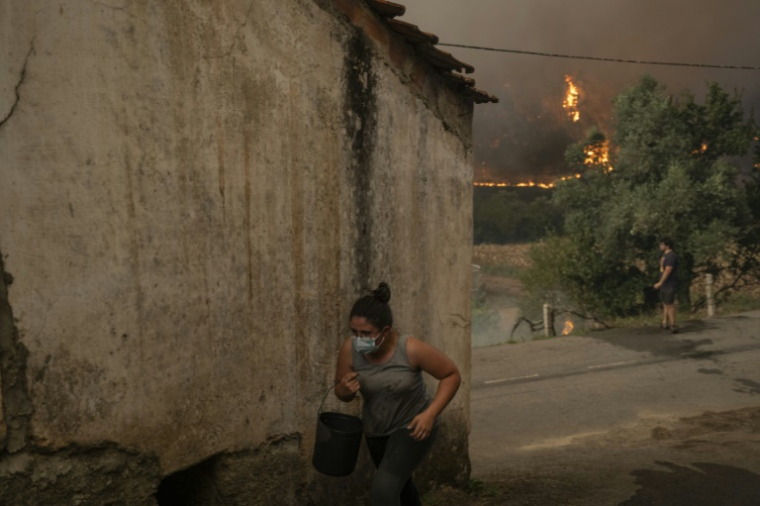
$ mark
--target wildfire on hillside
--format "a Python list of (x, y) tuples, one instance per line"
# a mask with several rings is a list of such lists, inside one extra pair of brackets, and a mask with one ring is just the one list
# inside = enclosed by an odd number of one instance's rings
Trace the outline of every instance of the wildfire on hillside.
[(554, 187), (554, 183), (538, 183), (531, 181), (524, 183), (514, 183), (516, 184), (502, 182), (498, 183), (492, 182), (475, 182), (474, 185), (484, 187), (536, 187), (548, 189)]
[(578, 107), (579, 97), (579, 89), (574, 83), (570, 75), (565, 75), (566, 93), (562, 106), (566, 111), (569, 118), (574, 122), (578, 122), (580, 119), (580, 112)]
[(567, 176), (560, 178), (554, 182), (550, 183), (538, 183), (531, 181), (524, 183), (490, 182), (474, 182), (474, 186), (487, 187), (537, 187), (547, 189), (555, 188), (557, 182), (565, 181), (570, 179), (581, 178), (581, 174), (576, 174), (571, 176)]
[[(535, 187), (547, 189), (554, 188), (557, 183), (571, 179), (582, 178), (581, 174), (575, 174), (548, 181), (549, 177), (542, 177), (543, 182), (539, 182), (532, 178), (527, 181), (514, 183), (505, 181), (498, 181), (498, 177), (492, 177), (496, 174), (486, 166), (486, 162), (483, 162), (483, 166), (476, 169), (475, 186), (486, 187)], [(571, 75), (565, 75), (565, 93), (562, 103), (562, 108), (569, 119), (575, 123), (580, 121), (579, 99), (582, 91)], [(585, 153), (584, 165), (601, 168), (605, 174), (612, 172), (613, 168), (610, 164), (610, 148), (608, 140), (587, 146)], [(483, 143), (493, 149), (500, 148), (502, 137), (507, 138), (507, 133), (502, 133), (494, 141)], [(706, 150), (706, 144), (701, 149)]]

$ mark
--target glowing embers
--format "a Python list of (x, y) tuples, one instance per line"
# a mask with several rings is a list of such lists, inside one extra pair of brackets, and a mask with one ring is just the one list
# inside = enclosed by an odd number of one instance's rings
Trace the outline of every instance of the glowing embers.
[(570, 334), (574, 328), (574, 324), (573, 323), (569, 318), (565, 323), (562, 331), (562, 335), (565, 336)]
[(492, 182), (474, 182), (474, 186), (491, 187), (536, 187), (548, 189), (549, 188), (553, 188), (555, 184), (536, 183), (532, 181), (522, 183), (510, 183), (502, 182), (498, 183)]
[(555, 187), (557, 182), (564, 181), (572, 179), (581, 178), (581, 174), (574, 174), (574, 175), (562, 177), (552, 183), (538, 183), (531, 181), (518, 183), (498, 182), (479, 181), (473, 182), (474, 186), (487, 187), (536, 187), (546, 189), (550, 189)]

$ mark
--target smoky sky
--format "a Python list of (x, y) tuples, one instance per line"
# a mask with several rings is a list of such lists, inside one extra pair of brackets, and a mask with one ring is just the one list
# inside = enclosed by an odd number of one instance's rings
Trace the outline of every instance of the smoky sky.
[[(442, 42), (530, 51), (625, 59), (742, 66), (760, 66), (760, 1), (751, 0), (530, 0), (397, 0), (408, 8), (403, 19), (439, 36)], [(562, 156), (568, 144), (581, 140), (589, 126), (596, 125), (609, 134), (613, 98), (646, 73), (661, 81), (673, 95), (685, 90), (702, 99), (708, 82), (716, 82), (728, 90), (742, 93), (745, 111), (760, 110), (760, 71), (692, 68), (584, 61), (441, 47), (461, 60), (474, 65), (477, 87), (499, 97), (501, 103), (477, 105), (474, 124), (476, 177), (513, 182), (529, 179), (547, 182), (566, 172)], [(581, 120), (577, 124), (570, 121), (562, 108), (565, 91), (565, 75), (570, 75), (578, 85)]]

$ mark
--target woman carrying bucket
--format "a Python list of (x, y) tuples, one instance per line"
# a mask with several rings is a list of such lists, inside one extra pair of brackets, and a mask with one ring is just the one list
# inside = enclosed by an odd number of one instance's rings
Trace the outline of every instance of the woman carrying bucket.
[[(399, 334), (393, 327), (392, 313), (388, 303), (390, 299), (390, 287), (382, 282), (372, 293), (357, 300), (351, 310), (349, 323), (351, 337), (345, 341), (340, 350), (337, 364), (335, 394), (341, 401), (350, 402), (360, 392), (363, 402), (363, 415), (365, 439), (377, 471), (373, 479), (370, 497), (372, 506), (417, 506), (421, 504), (418, 491), (411, 478), (413, 471), (429, 451), (436, 436), (438, 424), (437, 417), (449, 403), (459, 388), (461, 376), (453, 361), (437, 349), (411, 336)], [(434, 398), (426, 391), (422, 376), (422, 370), (440, 381)]]

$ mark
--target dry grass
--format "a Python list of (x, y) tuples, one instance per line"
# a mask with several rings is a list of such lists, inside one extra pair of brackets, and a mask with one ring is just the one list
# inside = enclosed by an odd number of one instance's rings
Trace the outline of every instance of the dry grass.
[[(757, 276), (745, 276), (746, 281), (750, 283), (748, 286), (742, 286), (741, 293), (747, 296), (760, 298), (760, 281)], [(714, 280), (714, 291), (716, 292), (722, 288), (722, 287), (730, 285), (735, 280), (730, 276), (726, 274), (720, 275)], [(703, 294), (705, 289), (705, 277), (700, 277), (695, 279), (691, 286), (692, 294)]]
[[(734, 289), (720, 291), (725, 287), (729, 287), (735, 282), (735, 278), (726, 270), (722, 270), (714, 279), (713, 293), (718, 294), (715, 301), (719, 304), (717, 309), (719, 314), (724, 313), (737, 312), (760, 309), (760, 272), (748, 272)], [(701, 299), (705, 296), (706, 276), (701, 276), (693, 280), (691, 287), (692, 302)]]
[(531, 267), (528, 253), (533, 244), (519, 244), (501, 245), (483, 244), (473, 246), (472, 263), (485, 267), (510, 267), (521, 270)]

